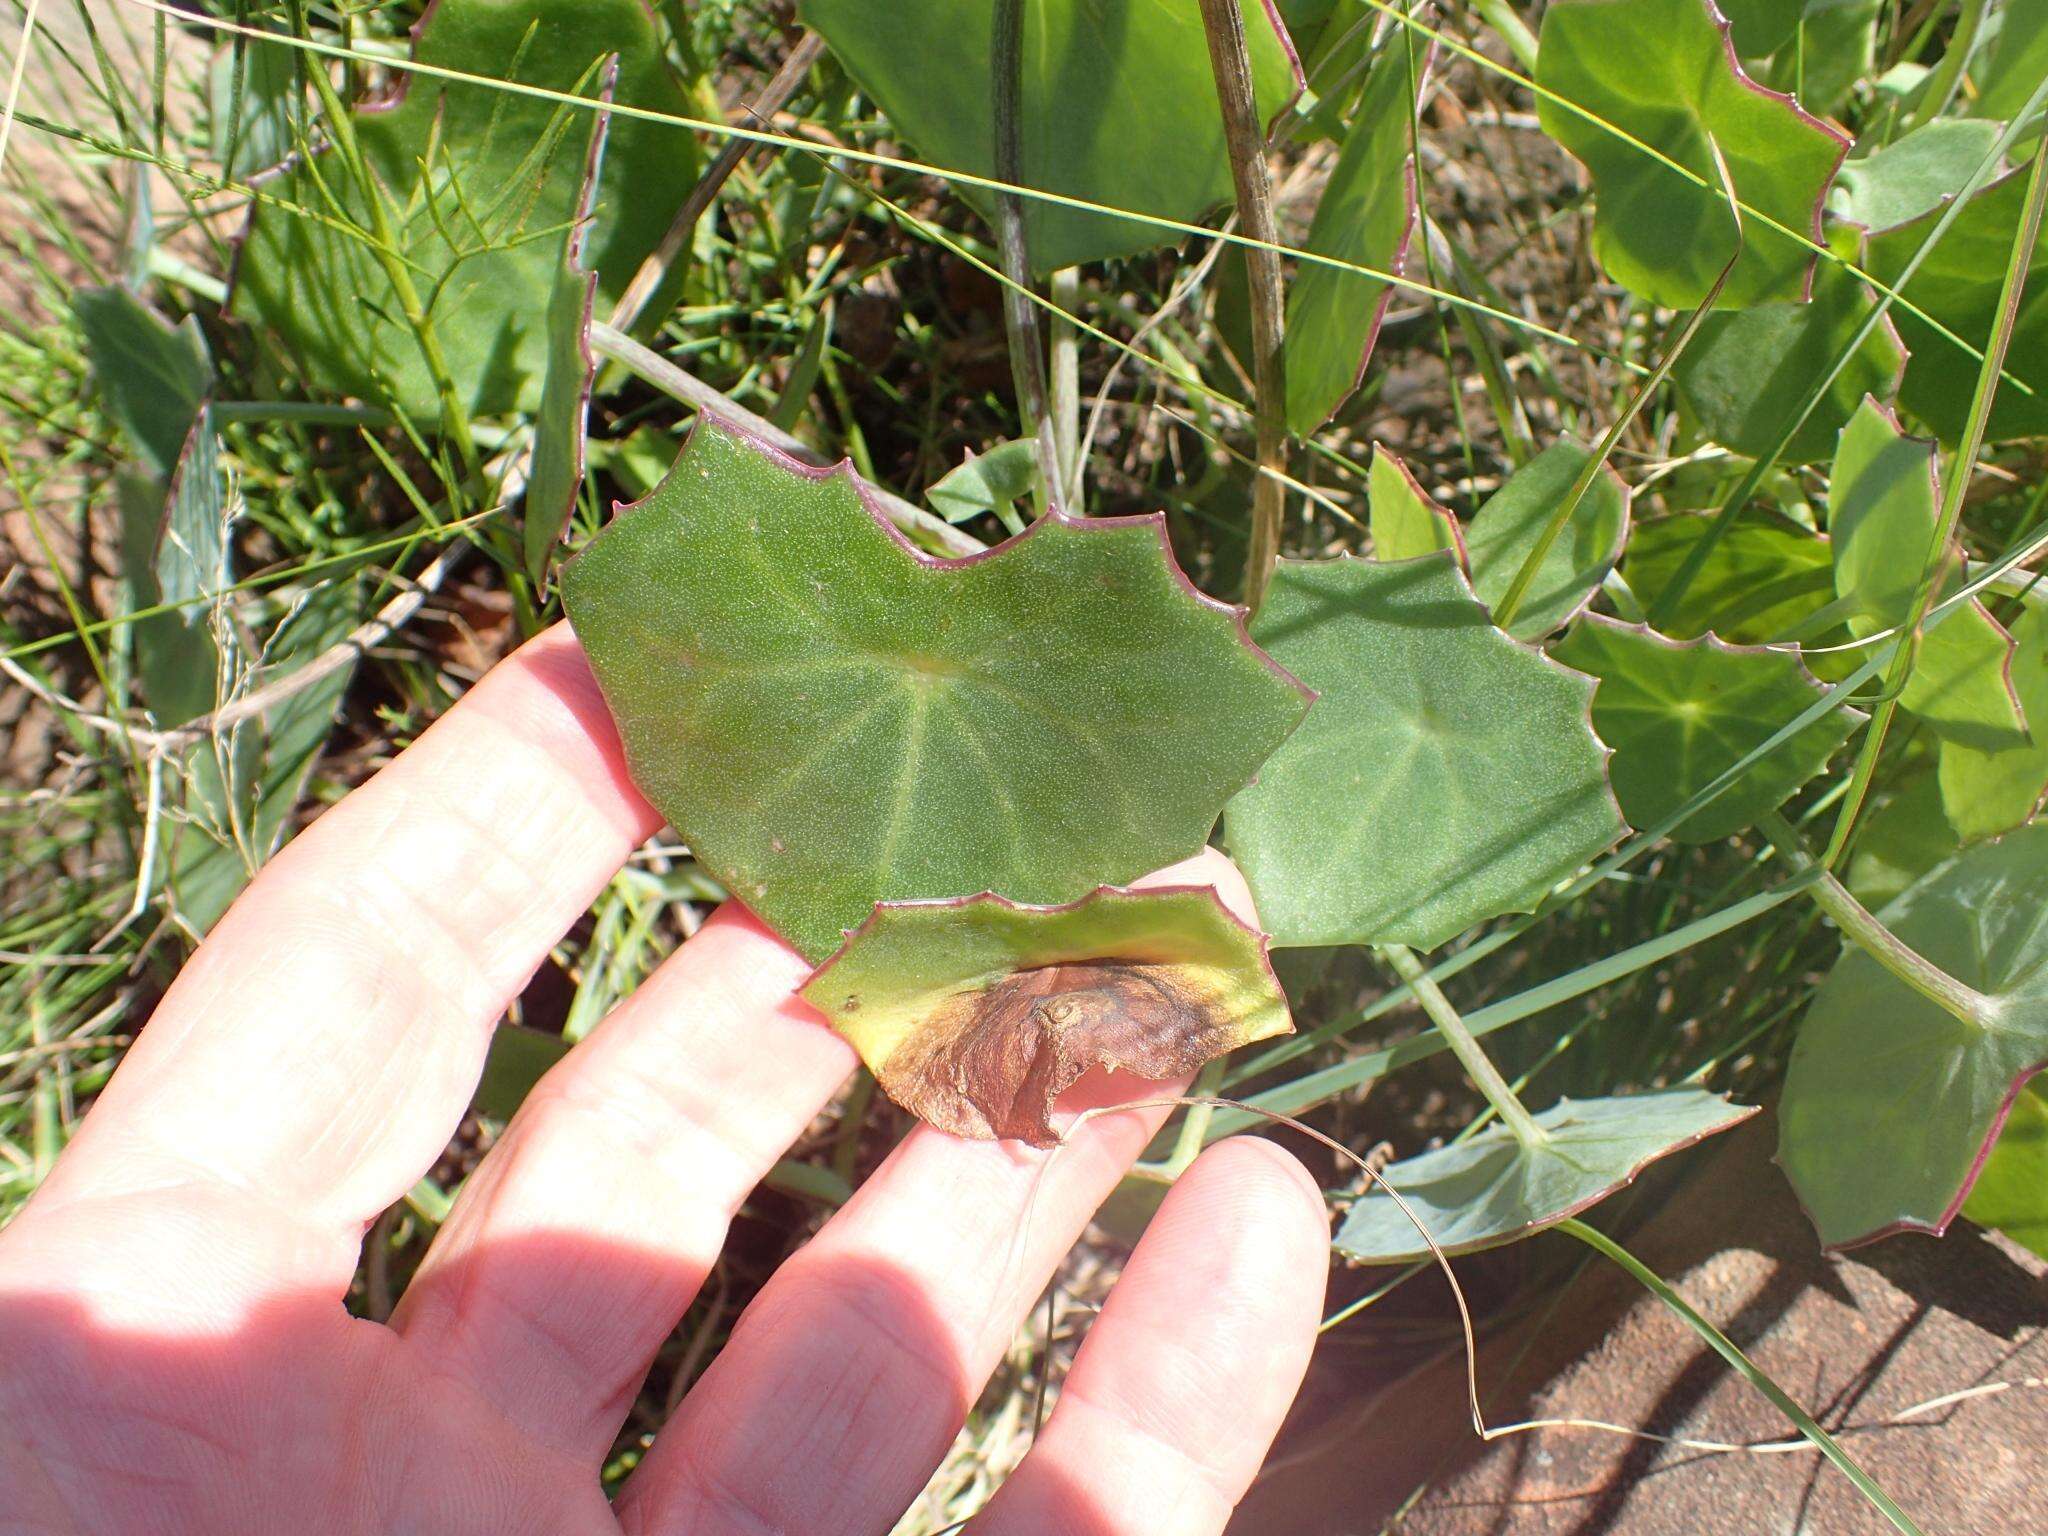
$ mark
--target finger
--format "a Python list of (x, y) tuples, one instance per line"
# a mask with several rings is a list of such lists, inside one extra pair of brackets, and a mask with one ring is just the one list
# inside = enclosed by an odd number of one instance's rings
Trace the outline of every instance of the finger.
[(1144, 1145), (1165, 1112), (1136, 1111), (1087, 1122), (1054, 1155), (1014, 1143), (964, 1142), (924, 1126), (916, 1129), (811, 1244), (782, 1266), (741, 1318), (733, 1335), (627, 1485), (619, 1513), (634, 1536), (753, 1536), (760, 1531), (886, 1532), (930, 1475), (1044, 1282), (1095, 1209)]
[[(150, 1244), (176, 1244), (182, 1230), (196, 1251), (247, 1233), (274, 1241), (277, 1284), (345, 1286), (364, 1226), (420, 1176), (446, 1144), (475, 1085), (493, 1025), (544, 955), (659, 819), (630, 785), (616, 734), (574, 636), (558, 626), (503, 662), (398, 759), (312, 825), (265, 868), (183, 970), (29, 1213), (93, 1241), (110, 1225), (77, 1207), (140, 1197), (161, 1214), (182, 1203), (203, 1216), (158, 1223)], [(152, 1285), (161, 1274), (144, 1256), (136, 1284)]]
[(1298, 1161), (1269, 1141), (1242, 1138), (1218, 1144), (1200, 1157), (1171, 1191), (1093, 1327), (1038, 1441), (984, 1513), (969, 1526), (970, 1536), (1034, 1536), (1054, 1529), (1077, 1536), (1217, 1536), (1249, 1487), (1300, 1385), (1316, 1334), (1328, 1264), (1329, 1230), (1321, 1193)]
[(611, 1443), (658, 1348), (684, 1312), (722, 1246), (731, 1217), (782, 1151), (798, 1136), (855, 1063), (852, 1049), (794, 994), (811, 967), (740, 906), (727, 905), (584, 1042), (543, 1078), (468, 1183), (392, 1320), (443, 1376), (469, 1382), (539, 1443), (591, 1462)]
[[(619, 1506), (628, 1532), (720, 1536), (764, 1530), (886, 1532), (928, 1478), (1054, 1267), (1168, 1112), (1157, 1107), (1088, 1119), (1050, 1153), (1012, 1142), (967, 1142), (920, 1126), (810, 1245), (782, 1267), (744, 1314), (729, 1342), (629, 1483)], [(1069, 1109), (1158, 1097), (1177, 1088), (1091, 1074), (1065, 1102)], [(1153, 883), (1214, 882), (1243, 912), (1250, 908), (1234, 870), (1218, 856), (1208, 855), (1154, 877)]]

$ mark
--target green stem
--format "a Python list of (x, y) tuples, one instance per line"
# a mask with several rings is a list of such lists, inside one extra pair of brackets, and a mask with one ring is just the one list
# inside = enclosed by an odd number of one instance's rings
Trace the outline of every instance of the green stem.
[(1820, 1425), (1718, 1329), (1662, 1279), (1611, 1238), (1575, 1218), (1567, 1218), (1557, 1226), (1625, 1270), (1690, 1327), (1743, 1378), (1782, 1412), (1798, 1431), (1851, 1480), (1860, 1492), (1905, 1536), (1923, 1536), (1918, 1526), (1837, 1444)]
[(1377, 945), (1377, 951), (1406, 984), (1496, 1113), (1524, 1146), (1537, 1145), (1547, 1140), (1547, 1134), (1538, 1124), (1491, 1061), (1455, 1007), (1447, 999), (1418, 956), (1404, 944)]
[(1854, 897), (1832, 873), (1814, 864), (1796, 830), (1780, 812), (1771, 811), (1759, 819), (1759, 826), (1796, 871), (1819, 870), (1809, 892), (1815, 902), (1839, 929), (1892, 975), (1966, 1024), (1981, 1027), (1991, 1009), (1990, 1000), (1907, 946)]
[(1506, 0), (1474, 0), (1474, 8), (1484, 20), (1498, 32), (1525, 73), (1534, 75), (1537, 69), (1539, 48), (1536, 36), (1512, 9)]
[(1257, 466), (1244, 581), (1244, 606), (1256, 614), (1277, 563), (1283, 521), (1288, 438), (1283, 353), (1284, 307), (1277, 227), (1241, 9), (1237, 0), (1199, 0), (1232, 170), (1240, 226), (1255, 244), (1246, 249), (1253, 340)]
[[(1212, 1102), (1199, 1102), (1189, 1107), (1182, 1121), (1177, 1138), (1164, 1166), (1169, 1177), (1176, 1177), (1187, 1169), (1204, 1148), (1215, 1107)], [(1205, 1101), (1212, 1099), (1221, 1092), (1226, 1062), (1219, 1057), (1204, 1064), (1188, 1091), (1189, 1097)]]
[[(1047, 388), (1033, 293), (1023, 202), (1016, 191), (999, 190), (994, 201), (1001, 267), (1004, 274), (1003, 313), (1014, 386), (1025, 435), (1035, 441), (1041, 482), (1034, 499), (1039, 517), (1052, 505), (1064, 505), (1066, 500), (1048, 407)], [(1023, 184), (1021, 106), (1023, 0), (995, 0), (991, 41), (992, 107), (997, 179), (1011, 187)]]
[(1842, 856), (1874, 775), (1882, 745), (1919, 650), (1918, 638), (1945, 574), (1966, 491), (1981, 450), (2004, 361), (2016, 324), (2022, 293), (2048, 201), (2048, 153), (2036, 153), (2030, 173), (2026, 197), (2003, 279), (1994, 325), (1976, 381), (1964, 433), (1944, 484), (1937, 524), (1905, 630), (1905, 638), (1886, 673), (1879, 703), (1874, 707), (1822, 864), (1832, 868)]

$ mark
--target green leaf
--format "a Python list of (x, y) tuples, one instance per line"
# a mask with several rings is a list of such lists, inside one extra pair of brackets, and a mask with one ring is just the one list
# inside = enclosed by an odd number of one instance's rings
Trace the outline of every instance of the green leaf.
[[(1766, 90), (1744, 73), (1727, 41), (1726, 28), (1707, 0), (1555, 0), (1543, 16), (1537, 83), (1639, 141), (1633, 144), (1569, 109), (1540, 96), (1537, 107), (1544, 130), (1585, 164), (1596, 185), (1594, 251), (1613, 280), (1653, 303), (1680, 310), (1697, 307), (1737, 249), (1736, 230), (1710, 144), (1718, 146), (1741, 202), (1786, 228), (1819, 239), (1822, 197), (1850, 141), (1838, 129), (1804, 112), (1789, 98)], [(1803, 299), (1812, 252), (1752, 215), (1744, 215), (1741, 254), (1716, 303), (1724, 309)], [(1644, 152), (1645, 144), (1702, 178), (1697, 184)]]
[(1823, 116), (1839, 113), (1852, 90), (1870, 73), (1874, 65), (1877, 24), (1885, 9), (1885, 0), (1811, 0), (1794, 46), (1780, 48), (1761, 77), (1773, 89), (1794, 95), (1809, 112)]
[(1830, 199), (1832, 210), (1869, 230), (1885, 230), (1931, 212), (1959, 193), (1998, 139), (2001, 129), (1998, 123), (1969, 119), (1938, 119), (1869, 154), (1845, 161)]
[[(293, 813), (323, 748), (354, 672), (353, 658), (289, 694), (260, 715), (202, 739), (189, 756), (183, 814), (171, 823), (168, 886), (172, 914), (194, 937), (203, 936), (284, 840)], [(246, 682), (256, 687), (276, 683), (322, 656), (350, 633), (359, 613), (360, 594), (354, 581), (341, 581), (315, 590), (278, 625), (258, 659), (259, 669)]]
[[(1814, 703), (1824, 689), (1792, 650), (1730, 646), (1710, 634), (1688, 642), (1674, 642), (1646, 628), (1588, 615), (1551, 650), (1557, 661), (1600, 679), (1591, 714), (1596, 733), (1614, 750), (1609, 772), (1623, 813), (1637, 828), (1657, 825)], [(1669, 835), (1679, 843), (1709, 843), (1735, 834), (1780, 805), (1818, 773), (1863, 717), (1844, 705), (1761, 758), (1715, 799), (1678, 824)]]
[(1807, 1013), (1791, 1057), (1781, 1105), (1779, 1157), (1827, 1246), (1847, 1246), (1906, 1229), (1942, 1232), (1960, 1209), (2020, 1083), (2048, 1063), (2048, 825), (2036, 824), (1966, 850), (1934, 870), (1876, 915), (1902, 943), (1988, 999), (1982, 1020), (1966, 1023), (1899, 980), (1862, 949), (1847, 946)]
[(1350, 112), (1363, 85), (1364, 64), (1373, 52), (1373, 37), (1378, 15), (1367, 0), (1337, 0), (1317, 29), (1311, 31), (1283, 12), (1290, 37), (1296, 42), (1306, 80), (1300, 101), (1294, 106), (1292, 135), (1298, 142), (1311, 143), (1321, 139), (1337, 142), (1344, 137)]
[(805, 985), (802, 995), (854, 1044), (879, 1083), (899, 1104), (951, 1134), (980, 1138), (1017, 1137), (1043, 1147), (1056, 1141), (1049, 1119), (1055, 1098), (1092, 1066), (1152, 1080), (1179, 1077), (1234, 1048), (1289, 1031), (1287, 1003), (1267, 961), (1265, 939), (1226, 911), (1212, 888), (1103, 889), (1064, 906), (1022, 906), (988, 895), (938, 902), (882, 903)]
[[(129, 622), (125, 635), (144, 703), (158, 729), (174, 729), (213, 707), (217, 691), (218, 655), (207, 613), (203, 611), (155, 612)], [(165, 501), (162, 481), (136, 472), (119, 472), (115, 480), (121, 523), (122, 611), (127, 614), (158, 608), (163, 600), (156, 568), (158, 537), (163, 528)]]
[[(534, 427), (534, 446), (522, 517), (523, 554), (528, 571), (537, 584), (543, 583), (557, 547), (570, 521), (584, 480), (588, 407), (597, 364), (589, 339), (599, 275), (586, 265), (585, 252), (601, 175), (611, 113), (602, 109), (593, 115), (581, 187), (550, 289), (546, 318), (546, 363)], [(601, 67), (599, 98), (609, 104), (615, 92), (619, 60), (611, 55)]]
[[(1999, 294), (2019, 223), (2028, 172), (2020, 169), (1977, 191), (1909, 282), (1899, 289), (1907, 300), (1955, 334), (1980, 346), (1993, 332)], [(2048, 241), (2037, 244), (2022, 293), (2001, 383), (1994, 400), (1987, 431), (1989, 441), (2048, 433)], [(1912, 355), (1900, 393), (1900, 404), (1951, 445), (1960, 439), (1981, 361), (1902, 306), (1894, 306), (1898, 328)], [(1869, 269), (1893, 288), (1941, 210), (1933, 210), (1871, 238)], [(2014, 386), (2017, 379), (2033, 393)]]
[(2036, 1254), (2048, 1258), (2048, 1100), (2037, 1083), (2016, 1096), (1997, 1142), (1961, 1211), (1965, 1217), (1981, 1226), (2001, 1231)]
[[(1673, 369), (1673, 378), (1706, 436), (1749, 458), (1758, 457), (1774, 445), (1784, 425), (1802, 403), (1813, 379), (1824, 373), (1865, 320), (1876, 301), (1866, 285), (1831, 263), (1821, 262), (1814, 273), (1812, 302), (1761, 304), (1736, 313), (1722, 312), (1707, 317)], [(1840, 430), (1866, 395), (1888, 400), (1897, 389), (1908, 358), (1887, 316), (1870, 332), (1831, 380), (1823, 397), (1776, 457), (1785, 464), (1804, 464), (1832, 457)], [(1838, 225), (1829, 233), (1830, 244), (1847, 259), (1859, 256), (1860, 234), (1854, 227)]]
[(1940, 742), (1938, 776), (1942, 803), (1949, 823), (1965, 841), (2003, 833), (2031, 819), (2048, 791), (2048, 708), (2048, 609), (2034, 604), (2023, 611), (2012, 631), (2015, 649), (2009, 678), (2036, 739), (1989, 749), (1963, 741), (1947, 740)]
[[(1909, 622), (1920, 580), (1931, 556), (1938, 523), (1938, 475), (1935, 444), (1905, 435), (1889, 412), (1872, 400), (1863, 402), (1842, 433), (1829, 493), (1829, 519), (1837, 594), (1852, 610), (1847, 621), (1853, 634), (1868, 638)], [(1994, 750), (2025, 743), (2025, 723), (2009, 677), (2013, 640), (1975, 598), (1927, 631), (1900, 702), (1945, 738)]]
[[(1670, 633), (1689, 640), (1710, 631), (1737, 643), (1766, 643), (1780, 640), (1834, 600), (1833, 555), (1828, 541), (1776, 514), (1746, 510), (1739, 513), (1716, 544), (1667, 625)], [(1638, 524), (1628, 546), (1624, 573), (1631, 589), (1646, 607), (1656, 602), (1714, 520), (1711, 515), (1684, 514)]]
[(1860, 821), (1845, 883), (1858, 901), (1873, 909), (1890, 902), (1921, 877), (1958, 851), (1959, 842), (1945, 815), (1936, 774), (1927, 765), (1881, 796)]
[(501, 1121), (509, 1121), (541, 1078), (569, 1052), (572, 1043), (560, 1035), (502, 1022), (494, 1029), (481, 1076), (470, 1107), (476, 1112)]
[(1625, 832), (1587, 714), (1593, 684), (1493, 627), (1449, 552), (1389, 565), (1347, 558), (1318, 563), (1281, 562), (1253, 636), (1322, 697), (1306, 722), (1229, 806), (1227, 836), (1276, 945), (1395, 942), (1431, 949), (1486, 918), (1531, 908), (1553, 884), (1610, 845)]
[(212, 390), (213, 373), (209, 352), (195, 317), (190, 316), (173, 328), (124, 288), (82, 286), (72, 292), (71, 309), (80, 326), (106, 415), (121, 429), (150, 473), (166, 479), (179, 461), (199, 409)]
[[(1534, 642), (1563, 626), (1589, 601), (1621, 554), (1628, 531), (1630, 492), (1619, 477), (1603, 466), (1572, 513), (1569, 523), (1545, 555), (1535, 579), (1512, 618), (1511, 634)], [(1473, 583), (1479, 597), (1491, 607), (1499, 604), (1589, 458), (1589, 450), (1567, 434), (1513, 473), (1477, 513), (1465, 533)]]
[[(1631, 1182), (1647, 1165), (1734, 1126), (1757, 1111), (1694, 1087), (1588, 1100), (1565, 1099), (1535, 1118), (1548, 1137), (1526, 1147), (1501, 1126), (1388, 1166), (1381, 1175), (1409, 1206), (1443, 1252), (1452, 1256), (1512, 1242), (1582, 1212)], [(1353, 1204), (1335, 1239), (1336, 1250), (1356, 1263), (1393, 1265), (1429, 1259), (1431, 1251), (1399, 1204), (1377, 1187)]]
[[(1201, 14), (1194, 4), (1101, 4), (1096, 0), (1028, 0), (1025, 17), (1020, 104), (1023, 185), (1088, 201), (1186, 222), (1231, 199), (1232, 184)], [(823, 35), (850, 75), (929, 162), (984, 177), (994, 177), (991, 50), (995, 0), (801, 0), (800, 19)], [(1156, 226), (1026, 199), (1025, 222), (1031, 261), (1036, 272), (1143, 251), (1178, 238)], [(1268, 119), (1289, 104), (1299, 85), (1289, 42), (1262, 0), (1241, 0), (1259, 108)], [(987, 193), (964, 187), (961, 195), (986, 214), (991, 204)]]
[(1199, 596), (1169, 557), (1162, 518), (1046, 519), (989, 554), (944, 561), (918, 554), (870, 507), (848, 471), (813, 471), (703, 416), (666, 481), (594, 539), (563, 573), (565, 604), (623, 734), (634, 779), (719, 880), (807, 955), (821, 960), (878, 900), (939, 898), (993, 890), (1032, 903), (1072, 900), (1101, 883), (1127, 881), (1199, 850), (1221, 806), (1301, 719), (1306, 692), (1246, 640), (1239, 613)]
[[(1434, 53), (1418, 56), (1405, 29), (1394, 31), (1368, 69), (1361, 99), (1305, 240), (1306, 250), (1401, 275), (1416, 224), (1417, 202), (1411, 131), (1416, 98)], [(1308, 436), (1328, 420), (1362, 380), (1392, 289), (1386, 281), (1305, 262), (1294, 277), (1286, 312), (1285, 374), (1288, 426), (1297, 434)]]
[[(209, 412), (203, 409), (192, 422), (183, 450), (172, 474), (154, 556), (160, 602), (171, 604), (192, 604), (215, 597), (229, 585), (229, 514), (224, 480), (219, 461), (219, 441)], [(187, 623), (206, 623), (205, 613), (195, 607), (185, 610)]]
[(1375, 559), (1385, 562), (1405, 560), (1449, 549), (1463, 566), (1465, 559), (1463, 537), (1456, 518), (1423, 491), (1401, 459), (1376, 444), (1368, 476), (1369, 525)]
[[(227, 175), (277, 165), (291, 152), (298, 118), (302, 115), (304, 95), (299, 73), (299, 50), (285, 43), (238, 37), (239, 47), (223, 47), (209, 74), (209, 149)], [(239, 125), (235, 113), (236, 75), (241, 72)], [(227, 163), (232, 146), (233, 163)]]
[(1031, 496), (1038, 483), (1036, 444), (1028, 438), (1003, 442), (979, 456), (970, 456), (925, 492), (932, 509), (951, 523), (958, 524), (980, 515), (1010, 513), (1015, 503)]
[[(395, 244), (466, 410), (481, 414), (534, 408), (550, 344), (538, 296), (551, 290), (563, 232), (578, 208), (586, 124), (576, 108), (484, 85), (405, 75), (396, 95), (351, 109), (351, 126), (392, 227)], [(239, 263), (233, 308), (265, 326), (316, 386), (433, 418), (439, 402), (418, 338), (367, 233), (375, 227), (367, 193), (331, 149), (266, 181), (266, 191), (293, 207), (256, 204)], [(429, 11), (414, 44), (418, 61), (467, 74), (593, 97), (601, 58), (619, 54), (618, 101), (671, 115), (686, 111), (646, 0), (442, 0)], [(614, 300), (661, 236), (698, 169), (694, 135), (659, 123), (621, 118), (610, 137), (589, 247), (601, 297)]]
[(1794, 39), (1806, 14), (1819, 7), (1810, 0), (1718, 0), (1718, 7), (1728, 21), (1731, 41), (1737, 54), (1744, 59), (1758, 59), (1774, 53)]
[(1978, 91), (1967, 110), (1984, 117), (2008, 122), (2018, 116), (2044, 75), (2048, 75), (2048, 0), (2006, 0), (1996, 15), (1996, 33), (1972, 67)]

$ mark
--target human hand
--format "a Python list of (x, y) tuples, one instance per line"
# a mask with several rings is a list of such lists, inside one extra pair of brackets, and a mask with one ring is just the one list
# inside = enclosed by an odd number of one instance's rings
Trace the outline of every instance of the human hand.
[[(967, 1143), (919, 1127), (764, 1291), (611, 1505), (597, 1475), (652, 1360), (712, 1265), (736, 1208), (852, 1069), (852, 1051), (793, 995), (808, 966), (740, 907), (728, 904), (542, 1081), (468, 1183), (388, 1326), (349, 1316), (342, 1305), (366, 1227), (435, 1161), (471, 1098), (494, 1023), (550, 948), (659, 820), (629, 784), (613, 729), (572, 636), (558, 628), (502, 664), (402, 757), (312, 826), (269, 865), (187, 965), (38, 1194), (0, 1239), (0, 1532), (490, 1536), (644, 1533), (829, 1536), (888, 1531), (934, 1469), (1052, 1268), (1160, 1121), (1158, 1109), (1090, 1118), (1051, 1160), (1016, 1143)], [(1244, 1139), (1212, 1147), (1172, 1190), (1092, 1332), (1034, 1449), (972, 1529), (978, 1536), (1217, 1532), (1254, 1474), (1304, 1371), (1323, 1289), (1327, 1235), (1320, 1197), (1302, 1168), (1271, 1144)], [(1211, 881), (1243, 911), (1236, 871), (1209, 855), (1173, 875)]]

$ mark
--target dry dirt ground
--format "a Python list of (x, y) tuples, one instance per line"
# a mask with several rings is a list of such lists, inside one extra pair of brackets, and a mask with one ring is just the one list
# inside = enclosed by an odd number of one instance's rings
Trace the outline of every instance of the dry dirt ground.
[[(1908, 1235), (1829, 1260), (1770, 1158), (1776, 1127), (1763, 1116), (1624, 1198), (1640, 1226), (1623, 1240), (1802, 1404), (1931, 1536), (2000, 1536), (2048, 1531), (2048, 1264), (2009, 1241), (1959, 1222), (1945, 1240)], [(1463, 1352), (1447, 1342), (1422, 1361), (1325, 1348), (1293, 1427), (1232, 1530), (1246, 1536), (1626, 1536), (1873, 1536), (1893, 1528), (1812, 1450), (1715, 1453), (1581, 1428), (1546, 1429), (1481, 1445), (1466, 1418)], [(1482, 1343), (1478, 1370), (1489, 1423), (1561, 1418), (1602, 1420), (1677, 1438), (1749, 1447), (1785, 1443), (1792, 1426), (1629, 1276), (1561, 1236), (1542, 1239), (1570, 1279)], [(1964, 1397), (1924, 1414), (1900, 1415), (1953, 1393)]]

